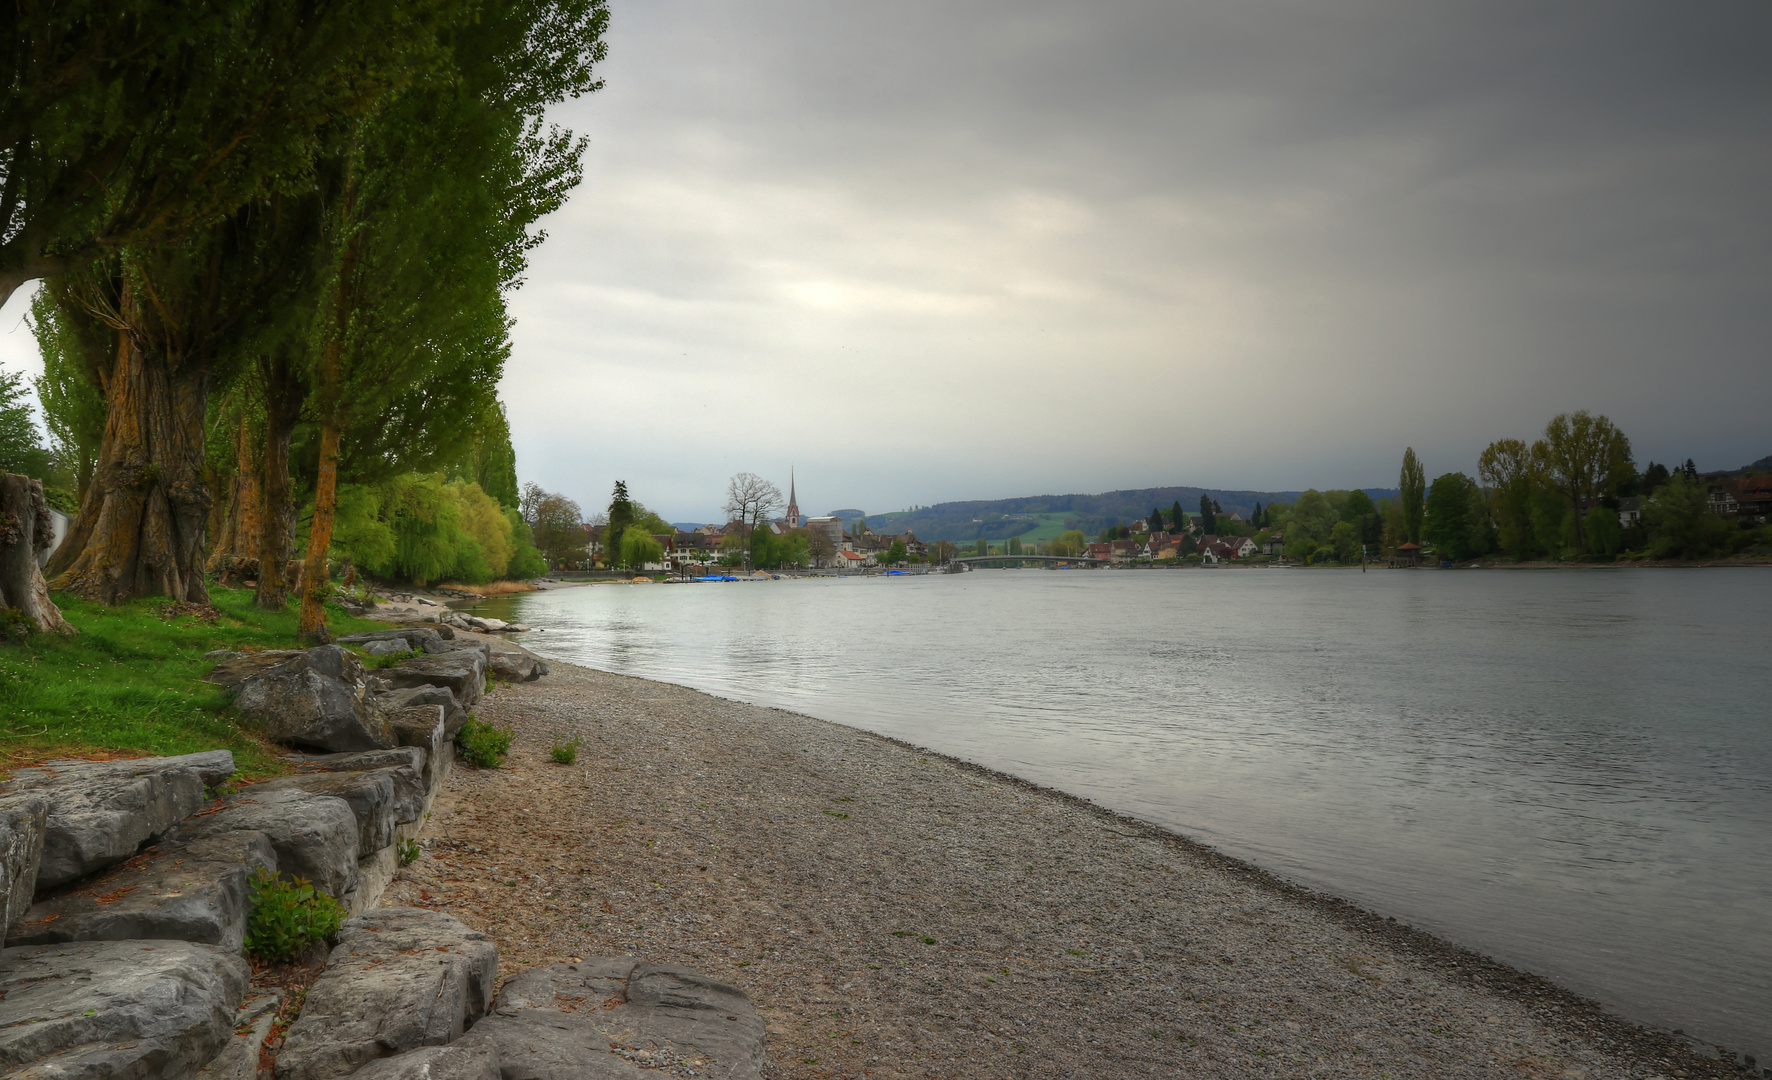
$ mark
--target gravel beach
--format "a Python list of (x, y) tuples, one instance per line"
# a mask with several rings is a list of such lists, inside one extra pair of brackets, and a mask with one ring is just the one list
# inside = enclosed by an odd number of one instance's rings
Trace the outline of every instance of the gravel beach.
[[(555, 664), (549, 679), (495, 690), (477, 712), (516, 733), (508, 765), (495, 771), (457, 766), (423, 835), (424, 855), (403, 871), (383, 902), (443, 909), (496, 938), (503, 978), (532, 966), (596, 954), (630, 954), (692, 966), (748, 991), (768, 1024), (768, 1075), (779, 1077), (1678, 1077), (1759, 1075), (1622, 1021), (1547, 983), (1339, 902), (1304, 891), (1184, 839), (1068, 797), (853, 729), (658, 683)], [(575, 765), (553, 764), (549, 748), (582, 737)]]

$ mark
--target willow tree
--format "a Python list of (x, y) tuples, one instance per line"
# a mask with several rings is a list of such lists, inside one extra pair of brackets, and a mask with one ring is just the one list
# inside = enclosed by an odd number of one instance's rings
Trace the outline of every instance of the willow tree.
[[(386, 109), (353, 125), (345, 152), (330, 166), (339, 180), (323, 237), (333, 259), (309, 357), (310, 409), (318, 424), (314, 509), (304, 570), (299, 631), (308, 638), (326, 640), (323, 603), (330, 590), (328, 562), (344, 435), (367, 426), (380, 431), (417, 387), (450, 388), (459, 381), (435, 376), (459, 368), (463, 356), (502, 363), (509, 329), (502, 293), (521, 279), (526, 252), (544, 238), (530, 227), (559, 206), (580, 177), (583, 143), (564, 130), (542, 128), (541, 114), (549, 104), (599, 88), (592, 67), (603, 58), (607, 13), (602, 0), (490, 0), (444, 37), (448, 62), (393, 97)], [(434, 421), (438, 412), (422, 407), (416, 415)]]

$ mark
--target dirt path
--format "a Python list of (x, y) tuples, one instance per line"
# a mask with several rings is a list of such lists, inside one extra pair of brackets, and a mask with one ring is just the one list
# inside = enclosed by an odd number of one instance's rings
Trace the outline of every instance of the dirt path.
[[(1744, 1075), (1616, 1021), (1557, 989), (1388, 922), (1296, 890), (1186, 841), (1053, 794), (850, 729), (669, 686), (556, 665), (547, 680), (499, 690), (478, 708), (482, 718), (516, 729), (510, 762), (497, 772), (458, 767), (436, 804), (423, 858), (404, 871), (383, 902), (440, 908), (493, 935), (501, 947), (501, 974), (584, 955), (629, 953), (694, 966), (749, 991), (769, 1025), (770, 1075), (781, 1077), (1619, 1077)], [(549, 762), (550, 745), (578, 735), (586, 741), (573, 767)]]

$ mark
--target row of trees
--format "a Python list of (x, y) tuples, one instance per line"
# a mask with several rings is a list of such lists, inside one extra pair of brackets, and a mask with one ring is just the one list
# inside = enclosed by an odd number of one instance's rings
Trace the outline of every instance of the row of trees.
[(294, 545), (305, 539), (300, 629), (322, 638), (332, 556), (415, 577), (492, 574), (527, 559), (508, 429), (495, 390), (509, 347), (505, 292), (519, 283), (540, 217), (558, 207), (580, 178), (583, 141), (542, 121), (548, 105), (594, 90), (607, 16), (603, 0), (329, 0), (100, 5), (73, 0), (14, 11), (0, 94), (0, 300), (31, 279), (43, 279), (31, 315), (46, 370), (37, 388), (53, 444), (47, 465), (79, 505), (76, 528), (48, 566), (55, 587), (111, 603), (152, 593), (203, 602), (206, 561), (215, 554), (256, 558), (259, 605), (279, 609), (289, 600)]
[[(1699, 558), (1718, 554), (1765, 537), (1708, 512), (1708, 488), (1690, 461), (1675, 470), (1653, 462), (1638, 472), (1628, 439), (1609, 418), (1580, 411), (1555, 416), (1534, 443), (1512, 438), (1493, 441), (1480, 455), (1476, 479), (1460, 471), (1442, 474), (1429, 483), (1424, 465), (1411, 447), (1405, 451), (1400, 471), (1398, 499), (1374, 502), (1362, 492), (1305, 492), (1294, 505), (1271, 504), (1259, 524), (1283, 534), (1287, 556), (1352, 561), (1361, 550), (1396, 549), (1407, 543), (1430, 545), (1438, 556), (1455, 562), (1495, 553), (1517, 560), (1610, 557), (1631, 549), (1662, 558)], [(1638, 498), (1641, 518), (1626, 524), (1618, 513), (1622, 499)]]

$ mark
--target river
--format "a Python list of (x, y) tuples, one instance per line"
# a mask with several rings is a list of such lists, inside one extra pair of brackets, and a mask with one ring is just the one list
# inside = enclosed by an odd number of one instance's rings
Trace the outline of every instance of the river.
[(521, 641), (542, 656), (683, 685), (879, 732), (1092, 799), (1565, 984), (1631, 1018), (1772, 1059), (1772, 571), (1749, 569), (1452, 571), (978, 571), (962, 575), (570, 588), (499, 601), (488, 610), (542, 628)]

